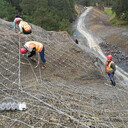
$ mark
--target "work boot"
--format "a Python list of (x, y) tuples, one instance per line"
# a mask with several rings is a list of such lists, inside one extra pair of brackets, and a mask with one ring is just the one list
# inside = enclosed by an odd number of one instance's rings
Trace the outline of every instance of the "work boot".
[(116, 84), (117, 83), (113, 82), (113, 86), (116, 86)]
[(43, 64), (42, 69), (45, 69), (46, 68), (46, 64)]
[(117, 84), (115, 82), (111, 80), (112, 85), (115, 86)]

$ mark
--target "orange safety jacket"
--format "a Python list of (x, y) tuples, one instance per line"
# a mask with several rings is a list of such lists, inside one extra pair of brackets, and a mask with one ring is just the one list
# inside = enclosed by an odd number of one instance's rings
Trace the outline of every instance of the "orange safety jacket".
[(29, 49), (33, 49), (35, 47), (37, 52), (41, 53), (40, 52), (43, 50), (43, 44), (35, 41), (30, 41), (29, 48)]
[(26, 22), (25, 21), (21, 21), (20, 23), (25, 31), (27, 32), (31, 31), (31, 29), (30, 25)]
[[(106, 65), (106, 67), (107, 65), (106, 70), (109, 75), (113, 69), (111, 68), (111, 64), (115, 62), (112, 61)], [(110, 71), (110, 72), (109, 73), (109, 71)]]

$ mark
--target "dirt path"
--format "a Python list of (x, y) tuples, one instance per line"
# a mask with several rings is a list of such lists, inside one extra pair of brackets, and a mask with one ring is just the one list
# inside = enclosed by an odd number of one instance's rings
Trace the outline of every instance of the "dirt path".
[[(101, 55), (103, 59), (102, 61), (105, 63), (106, 59), (106, 57), (101, 49), (99, 45), (101, 43), (105, 41), (101, 40), (103, 39), (99, 37), (92, 34), (86, 27), (85, 20), (88, 14), (93, 8), (91, 7), (89, 7), (79, 18), (77, 26), (78, 31), (84, 36), (86, 37), (87, 41), (88, 44), (90, 48), (97, 52)], [(117, 71), (116, 71), (118, 75), (123, 77), (124, 81), (124, 83), (126, 83), (127, 85), (128, 81), (128, 73), (123, 70), (119, 67), (117, 65)]]

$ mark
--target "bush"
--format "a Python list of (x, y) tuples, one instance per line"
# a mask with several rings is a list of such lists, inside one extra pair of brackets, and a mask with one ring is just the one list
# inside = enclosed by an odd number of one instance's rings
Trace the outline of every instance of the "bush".
[(122, 13), (120, 17), (122, 20), (128, 20), (128, 12), (124, 13)]

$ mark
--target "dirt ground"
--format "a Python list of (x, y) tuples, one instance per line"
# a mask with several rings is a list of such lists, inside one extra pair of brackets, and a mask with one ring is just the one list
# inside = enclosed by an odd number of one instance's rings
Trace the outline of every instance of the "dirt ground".
[[(33, 30), (31, 35), (27, 35), (19, 34), (14, 32), (12, 27), (12, 23), (6, 22), (0, 19), (0, 50), (1, 54), (0, 61), (0, 103), (17, 102), (15, 103), (24, 102), (27, 104), (27, 110), (23, 111), (0, 111), (0, 128), (68, 128), (126, 128), (128, 125), (128, 103), (127, 99), (128, 95), (127, 88), (123, 88), (125, 87), (118, 82), (116, 87), (112, 87), (107, 81), (108, 77), (101, 71), (98, 65), (102, 65), (103, 68), (105, 66), (99, 62), (93, 53), (87, 51), (87, 52), (82, 51), (75, 43), (66, 32), (48, 32), (38, 26), (32, 25)], [(33, 62), (26, 56), (19, 54), (19, 49), (23, 46), (25, 42), (31, 40), (38, 41), (44, 44), (45, 50), (45, 55), (47, 63), (47, 68), (42, 70), (42, 63), (41, 60), (37, 67), (37, 63)], [(37, 54), (37, 61), (39, 56)]]

